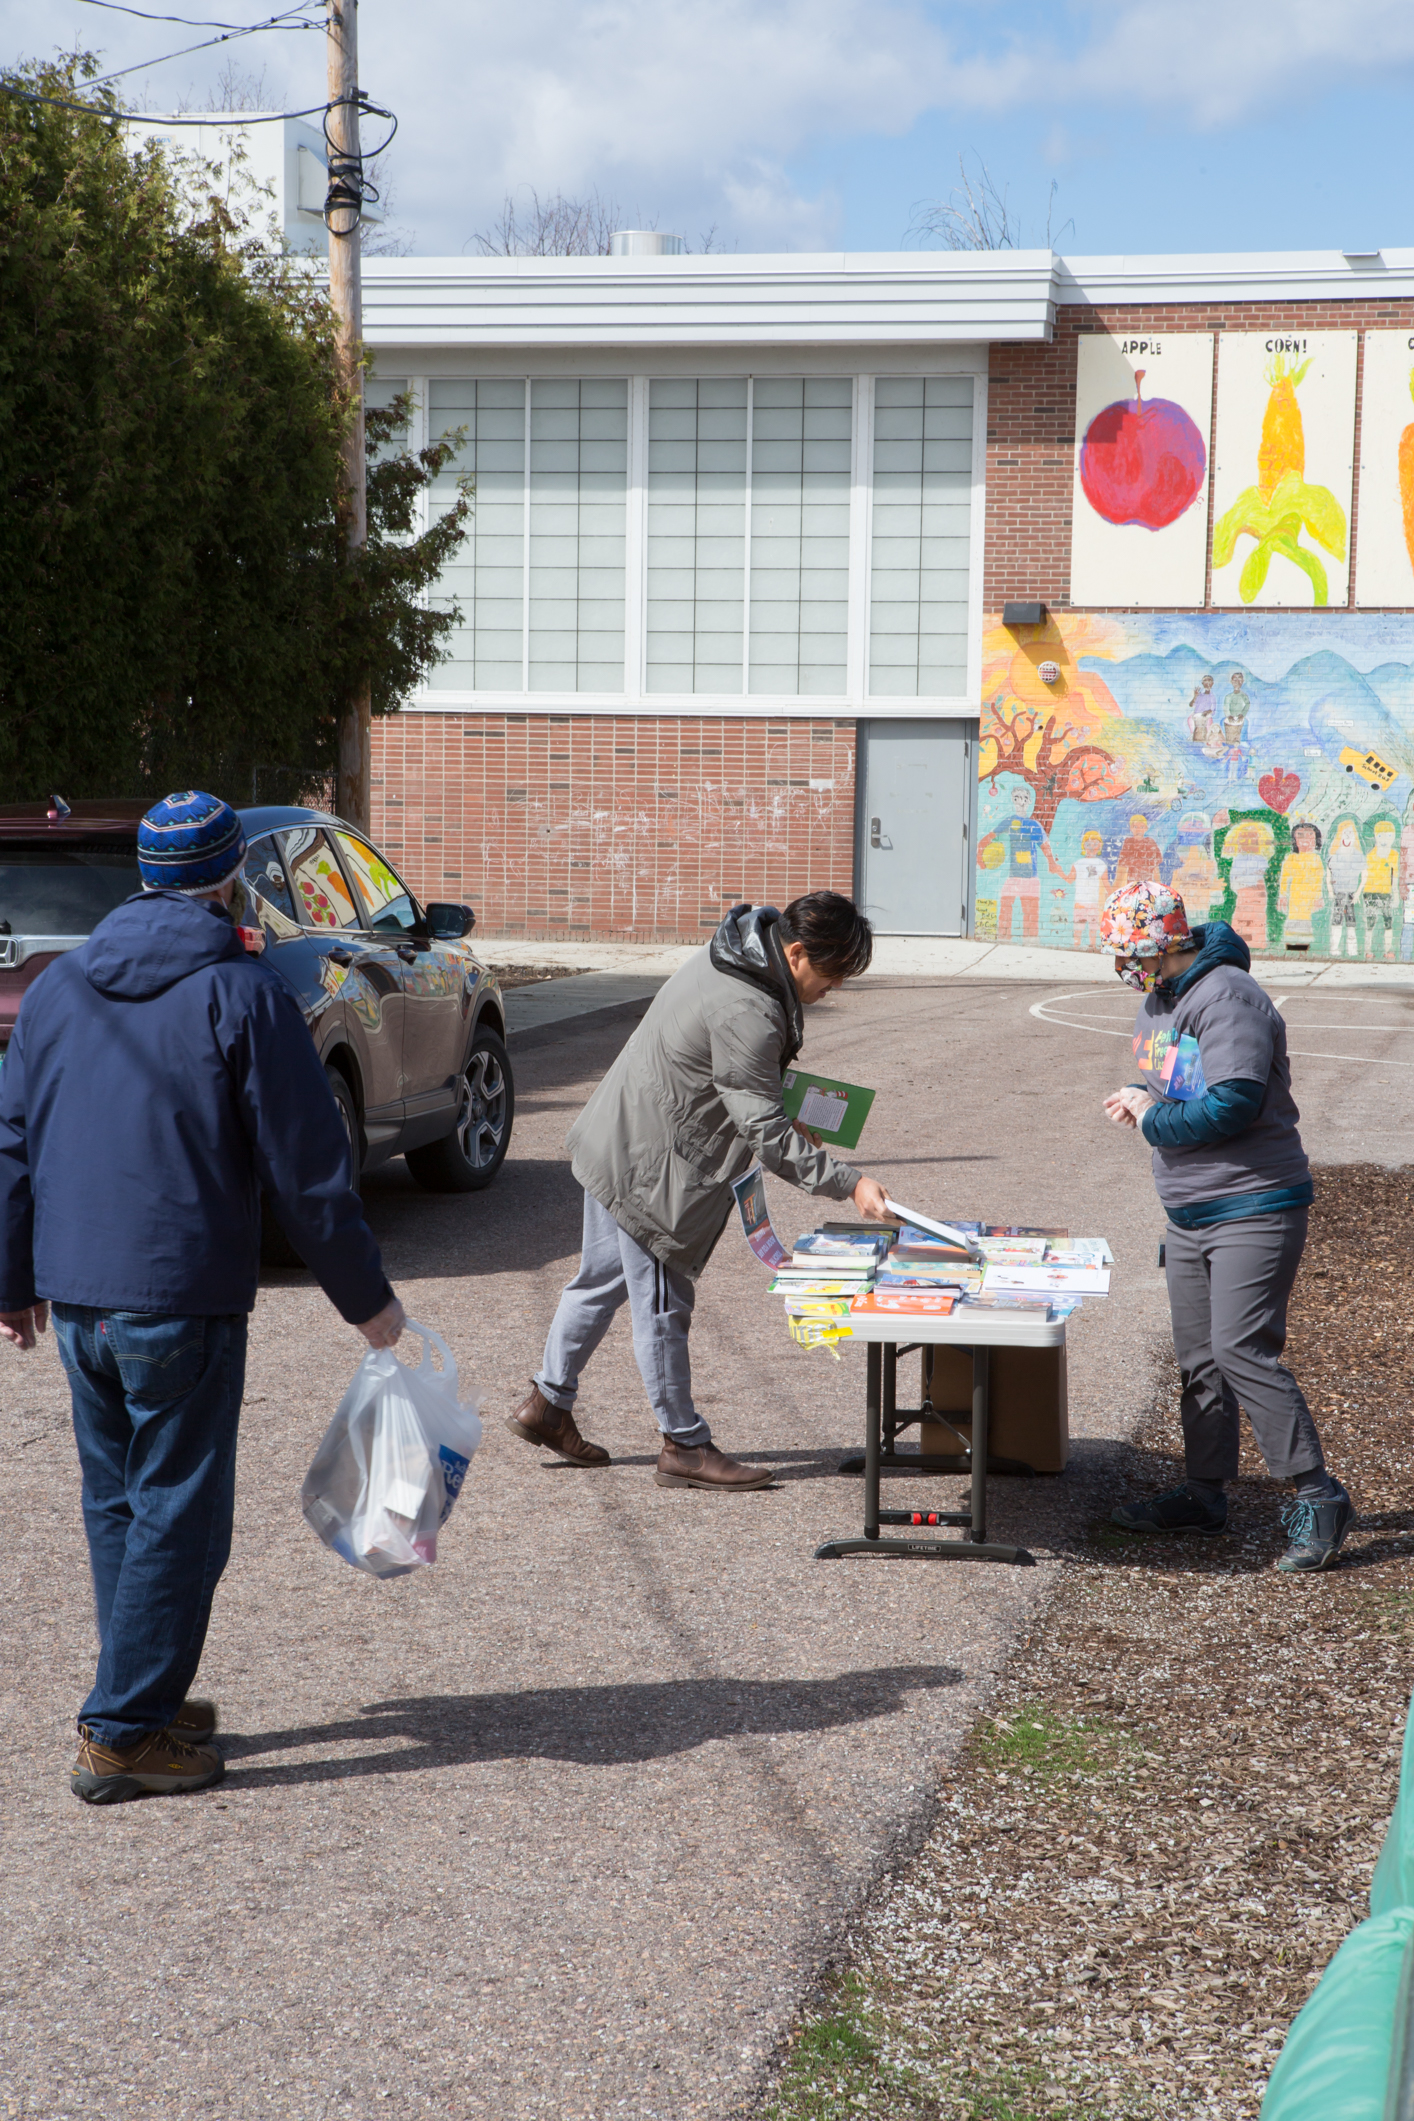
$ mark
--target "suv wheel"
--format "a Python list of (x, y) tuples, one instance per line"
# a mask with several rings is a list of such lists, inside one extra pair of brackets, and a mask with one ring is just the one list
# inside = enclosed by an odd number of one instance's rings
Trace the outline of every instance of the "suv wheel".
[[(276, 1217), (267, 1194), (261, 1193), (260, 1261), (264, 1267), (279, 1269), (303, 1269), (305, 1262)], [(354, 1172), (354, 1189), (358, 1192), (362, 1147), (362, 1139), (354, 1096), (344, 1074), (334, 1066), (327, 1066), (325, 1072), (349, 1141)]]
[(504, 1161), (513, 1128), (514, 1092), (509, 1058), (503, 1041), (488, 1028), (479, 1028), (474, 1036), (465, 1075), (466, 1097), (454, 1132), (435, 1142), (407, 1152), (405, 1160), (415, 1180), (427, 1190), (442, 1192), (469, 1192), (483, 1189), (492, 1182)]

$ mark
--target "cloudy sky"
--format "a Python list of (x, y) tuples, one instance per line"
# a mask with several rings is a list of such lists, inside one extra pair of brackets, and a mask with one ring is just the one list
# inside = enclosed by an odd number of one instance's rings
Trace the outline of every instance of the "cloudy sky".
[[(360, 12), (361, 83), (401, 120), (391, 170), (396, 218), (421, 254), (456, 254), (493, 221), (506, 192), (598, 192), (621, 205), (623, 221), (682, 231), (695, 249), (710, 228), (723, 249), (894, 249), (916, 240), (918, 210), (954, 188), (960, 152), (984, 162), (1031, 242), (1044, 241), (1051, 182), (1056, 248), (1074, 253), (1405, 245), (1411, 237), (1410, 96), (1414, 83), (1414, 6), (1407, 0), (1024, 0), (564, 0), (365, 0)], [(147, 63), (208, 33), (72, 0), (0, 0), (0, 46), (7, 64), (75, 43), (126, 69), (125, 94), (149, 110), (202, 107), (225, 64), (263, 78), (267, 103), (294, 109), (323, 98), (324, 52), (320, 34), (268, 33), (154, 67)], [(246, 0), (225, 12), (196, 0), (139, 0), (150, 11), (245, 25), (262, 17)]]

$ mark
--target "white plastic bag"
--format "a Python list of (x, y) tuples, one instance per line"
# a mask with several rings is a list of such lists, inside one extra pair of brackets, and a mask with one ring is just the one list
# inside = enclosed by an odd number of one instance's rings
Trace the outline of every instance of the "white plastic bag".
[[(384, 1579), (436, 1561), (438, 1531), (450, 1513), (482, 1434), (475, 1394), (468, 1405), (459, 1404), (457, 1366), (444, 1340), (436, 1333), (409, 1318), (405, 1330), (423, 1337), (423, 1360), (415, 1370), (400, 1362), (391, 1348), (367, 1353), (320, 1444), (302, 1487), (302, 1513), (321, 1540), (354, 1567)], [(444, 1369), (433, 1368), (432, 1347), (441, 1351)]]

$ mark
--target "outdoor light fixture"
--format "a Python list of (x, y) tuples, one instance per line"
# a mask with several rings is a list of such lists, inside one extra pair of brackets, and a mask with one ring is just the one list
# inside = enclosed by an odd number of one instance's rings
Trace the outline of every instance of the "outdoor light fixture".
[(1053, 661), (1048, 660), (1040, 663), (1038, 667), (1038, 675), (1042, 682), (1048, 686), (1053, 686), (1059, 681), (1061, 673), (1059, 665)]
[(1009, 628), (1021, 625), (1043, 625), (1046, 619), (1048, 607), (1042, 602), (1009, 602), (1003, 604), (1002, 624)]

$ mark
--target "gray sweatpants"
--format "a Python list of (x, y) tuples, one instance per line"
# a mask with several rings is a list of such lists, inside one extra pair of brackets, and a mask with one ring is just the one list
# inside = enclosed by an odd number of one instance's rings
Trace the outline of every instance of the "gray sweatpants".
[(1322, 1445), (1299, 1385), (1280, 1360), (1285, 1341), (1287, 1304), (1307, 1235), (1308, 1210), (1304, 1207), (1184, 1231), (1170, 1224), (1166, 1233), (1166, 1269), (1174, 1343), (1182, 1377), (1181, 1415), (1187, 1476), (1214, 1484), (1236, 1478), (1239, 1461), (1239, 1402), (1245, 1410), (1270, 1474), (1283, 1480), (1324, 1469)]
[(573, 1408), (582, 1369), (604, 1337), (617, 1310), (629, 1302), (636, 1360), (660, 1431), (682, 1445), (695, 1446), (710, 1440), (710, 1429), (692, 1402), (688, 1337), (695, 1301), (695, 1286), (688, 1277), (664, 1265), (632, 1238), (588, 1191), (584, 1196), (582, 1252), (579, 1270), (563, 1292), (548, 1335), (541, 1368), (533, 1380), (549, 1403), (566, 1411)]

